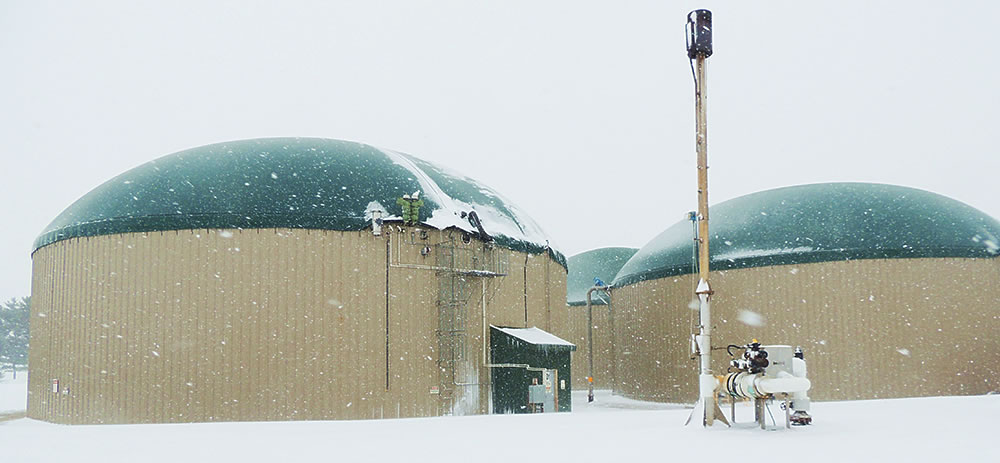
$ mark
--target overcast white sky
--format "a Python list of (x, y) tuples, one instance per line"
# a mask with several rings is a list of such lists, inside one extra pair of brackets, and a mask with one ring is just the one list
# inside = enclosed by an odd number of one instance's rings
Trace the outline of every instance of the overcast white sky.
[(996, 132), (1000, 121), (1000, 3), (828, 1), (818, 2), (674, 1), (280, 1), (60, 2), (0, 0), (0, 137), (2, 141), (2, 225), (0, 237), (0, 298), (29, 295), (31, 242), (57, 214), (88, 191), (125, 170), (175, 151), (220, 141), (273, 136), (315, 136), (358, 141), (413, 154), (485, 182), (529, 212), (567, 256), (600, 246), (640, 246), (696, 207), (692, 77), (683, 46), (686, 12), (702, 7), (714, 10), (716, 52), (709, 65), (710, 200), (714, 203), (764, 189), (812, 182), (869, 181), (917, 187), (950, 196), (1000, 218)]

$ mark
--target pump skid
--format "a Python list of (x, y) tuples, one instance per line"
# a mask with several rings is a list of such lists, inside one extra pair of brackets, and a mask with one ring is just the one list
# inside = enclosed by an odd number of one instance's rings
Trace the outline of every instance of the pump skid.
[[(811, 423), (811, 417), (808, 413), (810, 402), (807, 392), (811, 386), (811, 382), (806, 376), (806, 366), (802, 349), (784, 345), (763, 346), (756, 339), (743, 346), (729, 345), (726, 350), (734, 357), (731, 361), (730, 372), (720, 379), (724, 391), (735, 404), (735, 399), (749, 399), (755, 402), (755, 418), (763, 430), (765, 426), (763, 410), (768, 400), (783, 399), (783, 407), (786, 411), (786, 427), (793, 425), (806, 425)], [(732, 348), (744, 348), (743, 355), (737, 359), (733, 353)]]

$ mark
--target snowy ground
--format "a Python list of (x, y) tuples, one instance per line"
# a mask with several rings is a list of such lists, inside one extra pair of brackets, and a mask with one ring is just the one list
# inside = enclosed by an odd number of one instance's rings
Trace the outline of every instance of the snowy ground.
[[(926, 462), (1000, 461), (1000, 446), (991, 440), (997, 435), (991, 424), (1000, 413), (1000, 395), (817, 403), (813, 407), (815, 425), (803, 428), (759, 430), (744, 422), (733, 429), (718, 426), (707, 430), (683, 424), (690, 410), (684, 407), (633, 401), (602, 392), (594, 404), (586, 404), (585, 394), (574, 395), (574, 412), (566, 414), (461, 417), (337, 422), (295, 422), (77, 426), (55, 425), (23, 418), (0, 422), (0, 460), (16, 462), (89, 461), (99, 462), (340, 461), (446, 462), (450, 461), (501, 462), (521, 461), (572, 462), (664, 461), (695, 457), (697, 452), (740, 460), (766, 456), (813, 462), (877, 461)], [(23, 408), (25, 385), (21, 375), (13, 384), (8, 377), (0, 381), (0, 408)], [(749, 421), (750, 407), (739, 407), (737, 420)], [(783, 416), (775, 405), (771, 408), (781, 425)]]
[(4, 370), (0, 383), (0, 416), (6, 415), (12, 413), (19, 413), (24, 411), (26, 406), (27, 371), (18, 371), (16, 380), (10, 370)]

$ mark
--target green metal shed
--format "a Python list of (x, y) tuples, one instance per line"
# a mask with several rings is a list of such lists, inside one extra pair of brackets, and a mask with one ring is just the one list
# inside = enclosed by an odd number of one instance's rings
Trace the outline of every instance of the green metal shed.
[[(529, 405), (529, 387), (534, 382), (553, 393), (557, 404), (557, 412), (568, 412), (572, 410), (571, 352), (577, 349), (575, 345), (556, 336), (535, 327), (527, 328), (514, 328), (490, 326), (490, 338), (492, 394), (493, 414), (531, 413), (535, 411)], [(546, 375), (546, 370), (555, 374)]]

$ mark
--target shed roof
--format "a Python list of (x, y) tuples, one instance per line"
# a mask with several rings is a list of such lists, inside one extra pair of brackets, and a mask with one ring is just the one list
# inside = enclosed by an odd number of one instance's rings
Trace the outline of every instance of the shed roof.
[(519, 339), (529, 344), (538, 345), (563, 346), (571, 347), (575, 350), (575, 345), (554, 335), (536, 327), (526, 328), (515, 328), (499, 327), (491, 325), (491, 327), (511, 336)]
[[(764, 191), (726, 201), (710, 207), (710, 267), (715, 270), (855, 259), (943, 257), (994, 258), (1000, 253), (1000, 222), (980, 211), (959, 201), (923, 190), (893, 185), (862, 183), (823, 183), (788, 187)], [(615, 286), (693, 272), (691, 222), (684, 220), (667, 229), (642, 248), (622, 267), (614, 281)]]
[[(438, 229), (456, 227), (474, 234), (478, 231), (460, 213), (475, 210), (487, 232), (502, 246), (529, 252), (542, 252), (549, 247), (549, 238), (530, 217), (493, 190), (472, 179), (403, 153), (354, 142), (315, 138), (267, 138), (211, 144), (168, 155), (125, 172), (92, 190), (63, 211), (35, 240), (34, 249), (68, 238), (132, 232), (204, 228), (303, 228), (359, 231), (370, 224), (365, 212), (378, 205), (391, 216), (401, 216), (396, 198), (419, 190), (424, 203), (419, 220)], [(553, 249), (554, 258), (565, 266), (565, 258)]]

